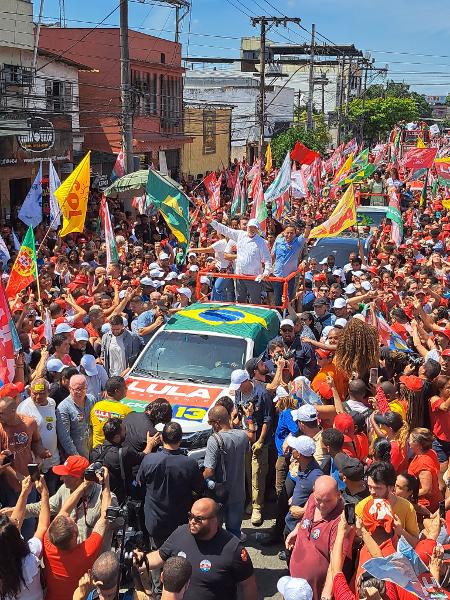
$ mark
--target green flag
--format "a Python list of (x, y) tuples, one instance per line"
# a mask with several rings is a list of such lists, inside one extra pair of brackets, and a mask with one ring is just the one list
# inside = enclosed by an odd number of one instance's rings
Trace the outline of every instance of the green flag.
[(362, 167), (357, 171), (347, 177), (343, 180), (339, 182), (339, 185), (347, 185), (351, 183), (356, 183), (368, 179), (375, 171), (378, 168), (370, 162), (366, 166)]
[(358, 167), (356, 168), (360, 169), (364, 167), (368, 164), (369, 154), (369, 148), (366, 148), (359, 154), (353, 162), (353, 167)]
[(13, 298), (21, 291), (37, 278), (37, 265), (35, 241), (33, 229), (32, 225), (30, 225), (24, 238), (20, 249), (10, 273), (6, 288), (6, 293), (9, 298)]
[(185, 253), (189, 245), (190, 234), (189, 221), (189, 198), (180, 190), (159, 176), (154, 171), (149, 170), (147, 185), (147, 194), (149, 199), (161, 213), (164, 219)]

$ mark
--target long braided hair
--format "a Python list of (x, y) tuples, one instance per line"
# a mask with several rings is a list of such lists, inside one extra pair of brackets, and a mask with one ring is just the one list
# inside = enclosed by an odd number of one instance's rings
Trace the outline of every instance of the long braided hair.
[(409, 389), (402, 383), (400, 383), (400, 399), (407, 402), (406, 422), (408, 425), (410, 430), (422, 426), (425, 418), (426, 407), (422, 397), (424, 390), (416, 391)]
[(380, 354), (378, 333), (376, 328), (357, 318), (352, 318), (338, 339), (335, 355), (337, 368), (343, 371), (349, 376), (355, 371), (360, 378), (364, 378), (370, 368), (378, 367)]

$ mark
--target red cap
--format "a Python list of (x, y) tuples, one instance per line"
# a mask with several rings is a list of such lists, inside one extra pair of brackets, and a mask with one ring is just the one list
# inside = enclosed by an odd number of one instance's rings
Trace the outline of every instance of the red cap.
[(89, 461), (85, 457), (77, 455), (72, 455), (67, 458), (64, 464), (52, 467), (53, 472), (58, 475), (66, 475), (71, 476), (75, 478), (83, 478), (85, 470), (89, 465)]
[(61, 298), (57, 298), (53, 301), (62, 308), (65, 309), (66, 307), (66, 302)]
[(377, 255), (377, 259), (380, 260), (387, 260), (389, 257), (389, 255), (384, 253), (380, 253)]
[(446, 356), (444, 357), (450, 356), (450, 348), (449, 348), (445, 349), (445, 350), (441, 352), (441, 356)]
[(56, 326), (58, 325), (66, 322), (65, 319), (65, 317), (57, 317), (59, 318), (55, 319), (54, 324)]
[(83, 296), (85, 295), (81, 296), (76, 300), (76, 302), (78, 306), (82, 306), (87, 304), (92, 305), (94, 304), (94, 299), (88, 296)]
[(314, 276), (314, 281), (323, 281), (321, 282), (327, 281), (327, 278), (325, 273), (321, 273), (319, 274)]
[(399, 379), (400, 383), (404, 384), (408, 390), (416, 392), (421, 391), (423, 387), (423, 380), (416, 376), (412, 375), (407, 376), (403, 374)]
[(333, 426), (342, 433), (344, 434), (344, 442), (352, 442), (354, 438), (354, 433), (355, 429), (354, 422), (352, 418), (349, 414), (345, 413), (340, 414), (336, 415)]
[(436, 330), (436, 332), (434, 336), (435, 337), (438, 335), (443, 335), (449, 339), (450, 341), (450, 329), (444, 329), (440, 330)]
[(316, 349), (315, 351), (319, 358), (328, 358), (333, 354), (331, 350), (320, 349)]

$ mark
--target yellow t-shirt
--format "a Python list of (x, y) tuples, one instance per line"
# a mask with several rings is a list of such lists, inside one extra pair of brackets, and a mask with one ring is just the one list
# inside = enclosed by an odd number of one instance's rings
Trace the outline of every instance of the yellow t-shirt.
[(107, 400), (102, 400), (96, 403), (92, 409), (90, 415), (90, 421), (93, 433), (93, 447), (104, 443), (103, 427), (104, 423), (110, 418), (117, 417), (122, 419), (133, 410), (120, 402), (106, 399)]
[[(407, 500), (400, 497), (396, 497), (396, 501), (393, 507), (394, 512), (400, 519), (402, 528), (410, 534), (414, 536), (418, 537), (419, 531), (416, 512), (413, 505)], [(356, 505), (355, 510), (356, 515), (360, 518), (362, 518), (363, 511), (366, 504), (373, 498), (369, 496), (362, 500)]]

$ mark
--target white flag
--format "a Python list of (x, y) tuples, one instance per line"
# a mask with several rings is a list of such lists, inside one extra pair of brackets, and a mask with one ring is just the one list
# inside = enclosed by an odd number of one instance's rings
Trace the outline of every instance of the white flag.
[(21, 248), (21, 245), (16, 235), (13, 229), (12, 231), (12, 235), (14, 246), (15, 251), (19, 252)]
[(432, 136), (437, 135), (440, 133), (440, 130), (438, 125), (436, 124), (432, 124), (429, 129), (430, 133)]
[(50, 313), (48, 309), (47, 308), (45, 312), (44, 329), (44, 336), (46, 340), (47, 344), (49, 347), (52, 341), (53, 333), (51, 321)]
[(61, 221), (61, 210), (58, 202), (54, 194), (55, 190), (59, 188), (61, 184), (60, 180), (51, 160), (49, 162), (49, 194), (50, 216), (50, 224), (51, 228), (55, 230), (59, 229)]
[(43, 218), (42, 211), (42, 163), (41, 161), (37, 175), (18, 213), (18, 218), (27, 225), (30, 225), (34, 228), (41, 223)]
[(4, 266), (10, 258), (10, 254), (8, 249), (1, 235), (0, 236), (0, 263), (1, 261)]

